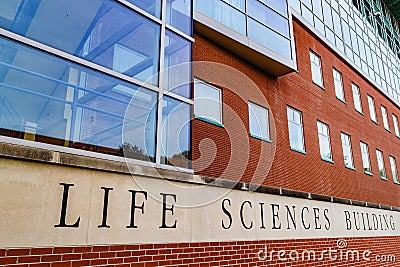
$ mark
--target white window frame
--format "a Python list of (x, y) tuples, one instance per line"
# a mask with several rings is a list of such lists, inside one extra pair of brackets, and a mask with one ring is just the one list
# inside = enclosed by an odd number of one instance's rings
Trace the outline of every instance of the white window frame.
[[(248, 103), (249, 121), (249, 126), (250, 136), (264, 141), (271, 142), (270, 137), (270, 132), (269, 113), (269, 109), (262, 106), (249, 101)], [(266, 129), (261, 129), (261, 126), (265, 124), (264, 123), (258, 122), (260, 119), (255, 112), (257, 108), (258, 109), (262, 111), (265, 111), (266, 121)], [(254, 117), (257, 121), (261, 132), (261, 136), (252, 131), (256, 129), (252, 129), (251, 125), (251, 114), (254, 114)], [(264, 137), (263, 133), (265, 133)]]
[(390, 163), (391, 167), (392, 178), (393, 178), (394, 183), (399, 184), (400, 184), (398, 174), (396, 161), (395, 157), (391, 156), (389, 156)]
[(387, 110), (385, 106), (381, 105), (381, 110), (382, 114), (383, 124), (385, 129), (390, 132), (390, 129), (388, 115)]
[(342, 77), (342, 73), (335, 68), (333, 66), (333, 74), (334, 82), (335, 94), (338, 99), (343, 102), (346, 103), (345, 98), (343, 83)]
[[(202, 80), (195, 78), (194, 81), (194, 115), (196, 119), (199, 119), (212, 124), (220, 126), (223, 126), (223, 121), (222, 94), (222, 90)], [(213, 118), (200, 113), (202, 112), (197, 108), (195, 107), (199, 105), (199, 99), (198, 94), (196, 88), (196, 84), (197, 84), (200, 83), (206, 86), (210, 89), (214, 90), (219, 93), (218, 94), (218, 98), (220, 99), (216, 99), (218, 102), (218, 108), (219, 118)]]
[[(300, 116), (300, 124), (294, 121), (290, 120), (289, 116), (288, 118), (288, 130), (290, 147), (293, 150), (301, 153), (306, 154), (305, 145), (304, 131), (303, 124), (302, 112), (290, 106), (287, 106), (287, 111), (292, 110), (293, 112), (297, 112)], [(291, 140), (290, 135), (291, 135), (290, 130), (290, 123), (297, 125), (301, 130), (302, 144), (302, 148), (293, 147), (291, 142), (290, 141)]]
[[(351, 139), (350, 135), (347, 134), (342, 132), (341, 134), (342, 146), (344, 162), (346, 168), (355, 169), (354, 166), (354, 162), (352, 150)], [(347, 166), (345, 156), (346, 158), (346, 152), (345, 147), (349, 149), (350, 153), (349, 155), (351, 160), (351, 165), (348, 165)], [(344, 138), (348, 140), (345, 141), (348, 141), (348, 145), (344, 143)]]
[[(330, 137), (329, 128), (328, 124), (325, 123), (320, 121), (317, 121), (317, 126), (319, 143), (320, 147), (320, 153), (321, 159), (325, 160), (326, 161), (333, 162), (333, 157), (332, 153)], [(325, 157), (323, 154), (322, 147), (322, 139), (326, 139), (328, 141), (329, 149), (329, 157)]]
[(375, 106), (375, 102), (373, 97), (369, 95), (367, 95), (369, 111), (371, 120), (376, 123), (378, 123), (377, 118), (377, 116)]
[(378, 169), (380, 176), (383, 180), (387, 180), (386, 168), (385, 168), (383, 152), (381, 150), (377, 149), (376, 150), (377, 159), (378, 165)]
[(400, 131), (399, 127), (398, 118), (395, 114), (392, 114), (392, 116), (394, 127), (395, 132), (396, 136), (400, 138)]
[[(360, 144), (361, 153), (362, 157), (362, 161), (364, 173), (371, 175), (373, 175), (372, 172), (371, 162), (370, 160), (369, 149), (368, 144), (365, 143), (361, 141)], [(370, 170), (365, 170), (367, 169), (364, 163), (365, 163), (365, 159), (368, 163), (368, 169)]]
[[(360, 113), (363, 114), (362, 103), (361, 99), (360, 90), (359, 86), (354, 83), (352, 83), (352, 88), (353, 98), (354, 102), (355, 110)], [(358, 105), (359, 102), (359, 107)], [(357, 102), (358, 100), (358, 104)]]
[[(312, 80), (315, 84), (323, 88), (324, 88), (323, 74), (322, 69), (321, 57), (316, 53), (314, 51), (310, 50), (310, 60), (311, 64)], [(318, 74), (318, 78), (317, 76)]]

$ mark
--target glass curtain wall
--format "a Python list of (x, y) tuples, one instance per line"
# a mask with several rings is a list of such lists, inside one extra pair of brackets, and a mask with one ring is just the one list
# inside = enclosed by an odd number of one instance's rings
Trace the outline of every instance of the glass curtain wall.
[(290, 0), (291, 7), (307, 21), (322, 35), (333, 45), (346, 56), (348, 60), (352, 62), (380, 87), (380, 89), (390, 96), (395, 102), (400, 103), (400, 33), (398, 23), (385, 5), (382, 0)]
[[(192, 30), (192, 18), (191, 1), (167, 1), (162, 11), (162, 0), (148, 1), (129, 0), (127, 4), (109, 0), (94, 0), (86, 1), (38, 0), (26, 1), (17, 0), (0, 2), (0, 27), (5, 30), (4, 37), (0, 37), (0, 135), (8, 136), (115, 155), (126, 156), (131, 158), (189, 168), (190, 150), (190, 128), (191, 94), (190, 90), (191, 70), (189, 63), (185, 68), (185, 75), (179, 76), (179, 82), (173, 67), (178, 64), (191, 62)], [(159, 135), (160, 120), (171, 121), (176, 129)], [(161, 154), (161, 143), (172, 153)], [(162, 80), (159, 73), (164, 70), (166, 74)], [(169, 98), (164, 97), (164, 91), (169, 91)], [(174, 161), (168, 158), (180, 158)], [(156, 136), (163, 136), (159, 141)]]

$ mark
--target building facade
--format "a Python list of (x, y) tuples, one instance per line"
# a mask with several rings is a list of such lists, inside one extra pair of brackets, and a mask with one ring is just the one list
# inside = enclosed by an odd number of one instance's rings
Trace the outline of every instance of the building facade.
[(399, 5), (389, 0), (293, 0), (289, 1), (245, 0), (99, 0), (81, 1), (7, 0), (0, 3), (0, 211), (0, 266), (397, 266), (400, 259), (400, 183), (398, 172), (400, 157), (399, 107), (400, 103), (400, 54)]

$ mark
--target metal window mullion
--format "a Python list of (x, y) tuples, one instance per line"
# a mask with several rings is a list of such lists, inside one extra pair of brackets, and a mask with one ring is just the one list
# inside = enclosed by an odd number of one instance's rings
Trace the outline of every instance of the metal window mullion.
[(156, 163), (157, 165), (161, 164), (161, 157), (162, 135), (162, 128), (163, 116), (162, 112), (163, 104), (164, 89), (165, 61), (165, 56), (166, 22), (166, 17), (167, 13), (166, 6), (166, 1), (168, 0), (163, 0), (161, 7), (161, 16), (162, 22), (161, 29), (160, 48), (159, 81), (159, 88), (157, 108), (157, 117), (156, 140)]

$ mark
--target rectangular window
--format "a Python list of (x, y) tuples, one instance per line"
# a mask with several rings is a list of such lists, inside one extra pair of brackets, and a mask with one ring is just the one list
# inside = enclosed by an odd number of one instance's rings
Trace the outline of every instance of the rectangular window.
[(344, 133), (341, 133), (342, 146), (344, 158), (344, 162), (346, 167), (350, 168), (354, 168), (352, 153), (351, 141), (350, 136)]
[(194, 113), (196, 118), (202, 119), (215, 124), (222, 125), (222, 94), (221, 90), (215, 87), (200, 80), (195, 79), (194, 84)]
[(393, 122), (396, 136), (399, 137), (400, 137), (400, 133), (399, 129), (398, 118), (396, 115), (392, 114)]
[(315, 53), (312, 51), (310, 51), (310, 56), (312, 75), (312, 79), (314, 83), (321, 87), (323, 87), (323, 79), (322, 74), (321, 61), (320, 56), (319, 56)]
[(332, 157), (331, 148), (330, 142), (329, 129), (328, 125), (319, 121), (317, 123), (319, 142), (320, 148), (320, 152), (321, 158), (325, 160), (332, 161)]
[(399, 184), (398, 174), (397, 170), (396, 161), (394, 157), (390, 156), (389, 158), (390, 160), (391, 170), (393, 178), (393, 181), (397, 184)]
[(154, 91), (128, 83), (104, 74), (23, 45), (5, 39), (0, 37), (0, 46), (3, 51), (12, 51), (14, 56), (20, 55), (33, 60), (17, 60), (5, 61), (4, 57), (0, 58), (0, 71), (3, 75), (0, 90), (0, 129), (8, 129), (0, 134), (58, 145), (67, 144), (76, 149), (92, 150), (93, 146), (99, 152), (147, 161), (156, 162), (156, 143), (158, 94)]
[(375, 107), (374, 98), (373, 98), (369, 95), (367, 95), (368, 101), (368, 103), (370, 115), (371, 120), (375, 122), (376, 123), (377, 123), (377, 119)]
[(355, 108), (357, 112), (363, 113), (362, 108), (360, 93), (359, 88), (356, 84), (352, 83), (352, 88), (354, 103)]
[(343, 87), (342, 76), (341, 72), (340, 72), (334, 68), (333, 69), (334, 85), (335, 89), (335, 93), (337, 98), (342, 101), (345, 102), (344, 90)]
[[(19, 2), (17, 15), (9, 21), (3, 19), (0, 14), (1, 27), (31, 39), (63, 51), (112, 70), (115, 64), (124, 65), (123, 74), (153, 85), (157, 86), (159, 70), (161, 26), (157, 23), (125, 7), (115, 1), (97, 0), (86, 1), (74, 0), (65, 1), (59, 0), (47, 1), (49, 2), (39, 1), (30, 2), (28, 6), (23, 6), (23, 1), (9, 1), (15, 3)], [(120, 45), (125, 47), (130, 55), (126, 58), (113, 57), (114, 45)], [(151, 13), (148, 3), (139, 5), (139, 8), (144, 8)], [(162, 1), (153, 1), (152, 6), (160, 5)], [(3, 11), (5, 1), (1, 1), (0, 10)], [(113, 60), (122, 60), (125, 62), (117, 63)], [(52, 15), (51, 23), (48, 23), (50, 14)]]
[(191, 127), (190, 121), (192, 109), (190, 105), (182, 102), (170, 97), (165, 96), (163, 97), (162, 114), (162, 124), (163, 126), (161, 130), (161, 147), (160, 151), (161, 161), (162, 164), (170, 165), (185, 168), (191, 168), (191, 135), (190, 131)]
[(302, 117), (302, 113), (294, 108), (288, 107), (287, 106), (288, 125), (289, 129), (289, 137), (290, 145), (291, 149), (302, 152), (305, 152), (304, 139), (303, 132)]
[(388, 119), (387, 110), (384, 106), (381, 106), (382, 117), (383, 119), (384, 128), (389, 131), (390, 131), (389, 123)]
[(268, 109), (265, 108), (253, 103), (249, 102), (248, 104), (249, 112), (249, 119), (250, 135), (253, 137), (268, 141), (270, 140), (269, 127), (269, 118)]
[(191, 42), (187, 40), (168, 30), (167, 30), (165, 35), (164, 46), (164, 88), (167, 90), (186, 98), (191, 98), (192, 84), (185, 81), (191, 81), (192, 77), (191, 68), (191, 64), (186, 64), (191, 61), (192, 48), (191, 47)]
[(368, 146), (366, 143), (360, 142), (360, 143), (362, 158), (364, 172), (368, 174), (372, 174), (372, 172), (369, 155)]
[(381, 151), (377, 149), (376, 151), (377, 157), (378, 166), (380, 175), (381, 178), (385, 180), (387, 179), (386, 174), (384, 163), (384, 159), (382, 151)]

